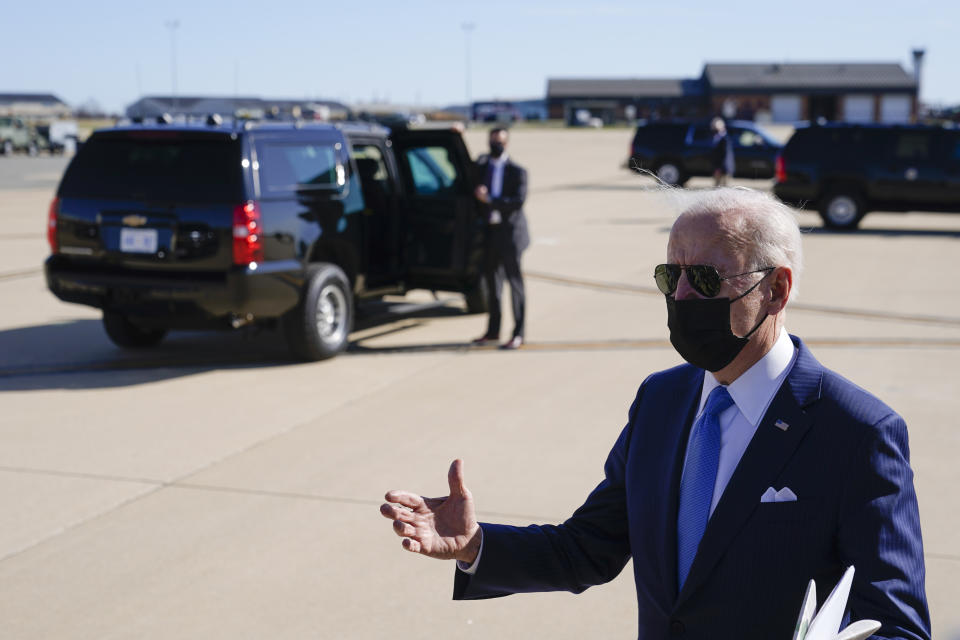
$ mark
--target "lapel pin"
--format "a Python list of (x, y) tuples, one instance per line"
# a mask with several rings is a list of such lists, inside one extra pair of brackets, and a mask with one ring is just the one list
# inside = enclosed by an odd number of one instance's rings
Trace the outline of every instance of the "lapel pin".
[(787, 431), (789, 428), (789, 424), (779, 419), (775, 421), (774, 426), (783, 431)]

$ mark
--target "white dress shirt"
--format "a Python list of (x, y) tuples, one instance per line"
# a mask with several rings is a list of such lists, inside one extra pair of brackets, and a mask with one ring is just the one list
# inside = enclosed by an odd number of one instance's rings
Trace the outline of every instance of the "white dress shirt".
[(492, 172), (490, 188), (489, 190), (491, 198), (499, 198), (502, 192), (504, 169), (509, 155), (505, 151), (499, 158), (489, 157), (489, 161), (492, 166)]
[[(711, 515), (751, 439), (774, 397), (781, 386), (796, 357), (796, 350), (786, 330), (781, 328), (779, 337), (768, 353), (726, 388), (735, 403), (720, 414), (721, 439), (718, 470), (710, 510)], [(697, 413), (697, 419), (702, 412), (710, 392), (720, 384), (713, 375), (705, 372), (703, 386)], [(694, 441), (691, 433), (688, 443)]]
[[(489, 189), (489, 195), (491, 199), (499, 198), (502, 194), (504, 170), (508, 156), (505, 150), (498, 159), (490, 156), (488, 161), (492, 168), (491, 183)], [(501, 213), (497, 210), (491, 210), (489, 218), (489, 224), (499, 224), (502, 220)]]
[[(711, 515), (760, 422), (795, 361), (797, 351), (785, 328), (781, 328), (780, 335), (768, 353), (726, 388), (735, 403), (720, 414), (721, 440), (718, 468), (710, 510)], [(695, 420), (701, 415), (710, 392), (720, 384), (713, 375), (705, 372), (702, 391)], [(457, 561), (458, 568), (468, 574), (475, 574), (483, 549), (482, 539), (477, 559), (470, 565)], [(692, 432), (689, 441), (693, 440)]]

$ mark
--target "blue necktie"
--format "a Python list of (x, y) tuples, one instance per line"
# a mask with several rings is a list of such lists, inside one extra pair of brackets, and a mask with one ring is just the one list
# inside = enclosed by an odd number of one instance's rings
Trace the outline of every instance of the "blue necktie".
[(709, 518), (719, 460), (721, 439), (720, 414), (735, 403), (724, 386), (718, 386), (709, 394), (704, 410), (694, 427), (691, 436), (686, 463), (683, 471), (679, 497), (677, 562), (678, 574), (678, 588), (681, 589), (688, 575)]

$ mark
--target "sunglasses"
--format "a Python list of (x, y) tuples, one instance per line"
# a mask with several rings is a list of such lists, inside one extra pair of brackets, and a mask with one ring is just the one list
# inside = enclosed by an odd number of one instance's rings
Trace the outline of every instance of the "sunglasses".
[(705, 297), (712, 298), (719, 294), (723, 281), (749, 274), (772, 271), (776, 267), (768, 267), (733, 275), (722, 277), (714, 266), (706, 265), (693, 265), (661, 264), (656, 266), (654, 274), (656, 283), (660, 291), (666, 295), (671, 295), (676, 291), (682, 272), (686, 271), (688, 281), (693, 289), (699, 294)]

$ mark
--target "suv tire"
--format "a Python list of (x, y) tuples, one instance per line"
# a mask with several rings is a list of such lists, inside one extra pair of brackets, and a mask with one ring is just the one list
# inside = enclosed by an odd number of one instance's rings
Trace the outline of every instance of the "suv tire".
[(103, 326), (109, 338), (118, 346), (125, 348), (146, 348), (155, 346), (161, 342), (167, 333), (166, 329), (151, 329), (143, 328), (133, 323), (124, 315), (116, 312), (104, 310), (103, 315)]
[(686, 182), (687, 178), (678, 164), (672, 161), (665, 161), (657, 165), (656, 172), (656, 176), (661, 183), (671, 186), (681, 186)]
[(820, 201), (819, 213), (826, 227), (833, 229), (848, 230), (855, 229), (865, 214), (863, 200), (853, 188), (839, 188), (830, 190)]
[(12, 142), (8, 140), (2, 142), (2, 151), (3, 155), (8, 156), (12, 155), (14, 150)]
[(299, 359), (310, 361), (324, 360), (335, 356), (346, 348), (353, 321), (353, 300), (348, 278), (338, 266), (330, 263), (317, 263), (308, 266), (305, 283), (300, 302), (282, 317), (283, 330), (291, 352)]

